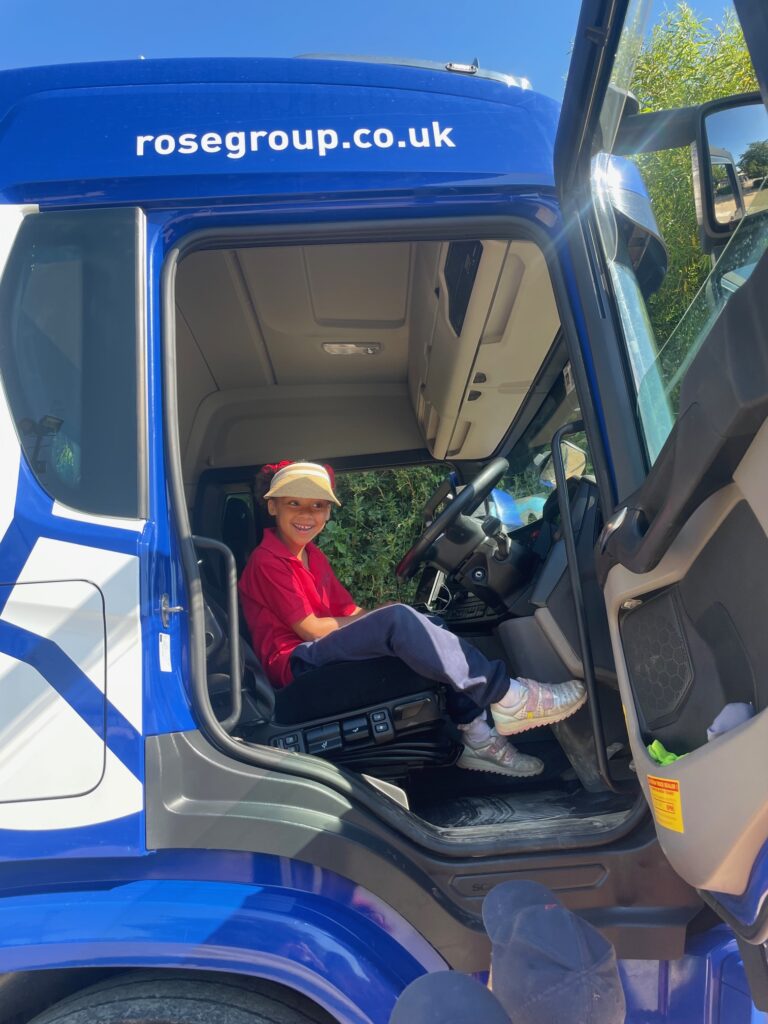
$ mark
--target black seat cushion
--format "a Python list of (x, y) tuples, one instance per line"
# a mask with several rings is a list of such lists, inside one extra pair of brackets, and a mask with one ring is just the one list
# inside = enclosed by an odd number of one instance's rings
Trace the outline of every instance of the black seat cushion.
[(400, 660), (393, 657), (382, 657), (363, 661), (341, 662), (333, 663), (301, 675), (285, 688), (277, 691), (273, 721), (282, 725), (291, 725), (348, 714), (385, 701), (439, 688), (440, 684), (417, 674)]

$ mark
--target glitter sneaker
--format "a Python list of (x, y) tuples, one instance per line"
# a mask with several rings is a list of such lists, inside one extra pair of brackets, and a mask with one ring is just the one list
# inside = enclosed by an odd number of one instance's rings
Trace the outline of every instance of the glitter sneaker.
[(544, 766), (543, 762), (538, 758), (521, 753), (503, 737), (494, 732), (489, 739), (480, 744), (471, 745), (465, 737), (463, 750), (457, 763), (458, 767), (471, 770), (494, 773), (510, 777), (532, 777), (542, 773)]
[(528, 679), (519, 679), (525, 691), (516, 703), (505, 704), (505, 697), (498, 703), (491, 705), (491, 710), (497, 731), (502, 735), (511, 735), (544, 725), (552, 724), (565, 720), (583, 706), (587, 698), (586, 691), (582, 682), (575, 680), (557, 684), (547, 684)]

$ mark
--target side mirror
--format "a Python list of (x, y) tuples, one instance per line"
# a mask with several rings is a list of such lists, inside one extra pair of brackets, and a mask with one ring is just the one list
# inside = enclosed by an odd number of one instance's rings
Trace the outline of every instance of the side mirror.
[(768, 113), (757, 92), (711, 102), (701, 106), (696, 141), (693, 151), (694, 179), (697, 213), (704, 249), (710, 252), (723, 246), (740, 222), (746, 217), (768, 209)]
[[(562, 445), (563, 458), (566, 478), (579, 477), (583, 476), (586, 470), (587, 462), (587, 454), (583, 449), (572, 443), (565, 441)], [(554, 464), (550, 453), (540, 465), (539, 484), (548, 489), (552, 489), (556, 486)]]
[(605, 188), (615, 216), (617, 232), (623, 237), (626, 250), (642, 293), (646, 299), (660, 287), (668, 268), (668, 253), (655, 217), (648, 192), (640, 171), (635, 163), (622, 157), (612, 156), (609, 161), (605, 181)]

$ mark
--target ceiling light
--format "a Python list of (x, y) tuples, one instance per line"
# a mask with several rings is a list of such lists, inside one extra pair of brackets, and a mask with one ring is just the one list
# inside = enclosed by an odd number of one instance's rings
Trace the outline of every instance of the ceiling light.
[(382, 344), (377, 342), (370, 343), (323, 343), (322, 348), (327, 354), (341, 356), (371, 356), (379, 354), (382, 349)]

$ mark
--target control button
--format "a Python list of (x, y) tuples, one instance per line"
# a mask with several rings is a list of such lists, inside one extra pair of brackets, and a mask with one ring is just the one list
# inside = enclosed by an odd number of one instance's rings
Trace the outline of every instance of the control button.
[(270, 742), (273, 747), (280, 748), (282, 749), (284, 745), (283, 737), (275, 737)]
[(286, 740), (285, 743), (285, 749), (295, 752), (300, 752), (300, 748), (298, 742), (290, 743)]
[(309, 754), (325, 753), (340, 748), (342, 745), (341, 733), (339, 723), (335, 722), (330, 724), (307, 730), (306, 735), (307, 747)]
[(374, 738), (377, 743), (386, 742), (394, 737), (394, 731), (388, 710), (383, 709), (373, 712), (370, 716), (372, 721)]
[(298, 745), (299, 740), (297, 734), (291, 734), (283, 737), (283, 741), (286, 746), (291, 745)]
[(346, 720), (342, 723), (342, 730), (345, 742), (354, 742), (366, 739), (370, 736), (367, 718), (363, 715), (355, 718)]

